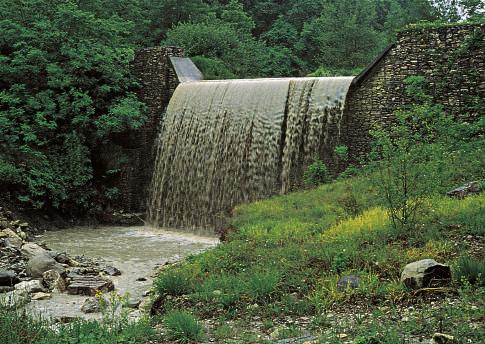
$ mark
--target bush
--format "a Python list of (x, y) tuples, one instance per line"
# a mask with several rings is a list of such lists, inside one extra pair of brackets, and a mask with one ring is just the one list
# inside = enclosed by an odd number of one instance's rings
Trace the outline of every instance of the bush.
[(464, 256), (458, 259), (455, 269), (455, 275), (457, 280), (462, 283), (466, 281), (473, 285), (485, 286), (485, 260), (478, 260), (471, 258), (467, 256)]
[(305, 185), (310, 186), (316, 186), (325, 183), (329, 182), (331, 179), (326, 165), (320, 160), (316, 159), (307, 169), (304, 173), (304, 181)]
[(182, 311), (176, 310), (170, 312), (165, 316), (164, 321), (167, 328), (167, 332), (171, 339), (179, 340), (182, 343), (187, 343), (201, 341), (203, 338), (204, 331), (202, 326), (199, 322), (196, 317), (189, 313)]

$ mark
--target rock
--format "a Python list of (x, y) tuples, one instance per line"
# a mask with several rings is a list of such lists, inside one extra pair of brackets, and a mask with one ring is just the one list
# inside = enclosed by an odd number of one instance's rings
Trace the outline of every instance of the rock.
[(83, 295), (94, 296), (99, 291), (104, 292), (108, 292), (114, 290), (114, 285), (111, 280), (105, 279), (99, 276), (81, 276), (77, 277), (72, 277), (71, 282), (67, 288), (67, 293), (73, 295)]
[(29, 227), (29, 224), (26, 222), (22, 222), (24, 223), (20, 223), (18, 226), (22, 229), (25, 229)]
[(43, 273), (49, 270), (54, 270), (59, 272), (63, 272), (64, 268), (58, 263), (45, 251), (31, 257), (27, 263), (26, 268), (27, 273), (31, 275), (31, 276), (35, 278), (43, 276)]
[(26, 239), (27, 241), (27, 235), (24, 231), (20, 230), (17, 233), (20, 238), (25, 241)]
[(408, 288), (417, 289), (428, 287), (439, 287), (448, 285), (451, 279), (451, 274), (450, 267), (439, 263), (431, 259), (425, 259), (406, 265), (401, 275), (401, 282), (405, 284)]
[(47, 251), (43, 248), (36, 244), (31, 242), (28, 242), (22, 246), (21, 251), (22, 253), (26, 258), (28, 260), (35, 256), (37, 256), (41, 254), (45, 254), (48, 255)]
[(471, 194), (476, 194), (481, 193), (482, 189), (480, 182), (476, 181), (473, 181), (462, 186), (447, 192), (447, 195), (451, 197), (455, 197), (461, 199), (462, 199)]
[(139, 310), (137, 310), (130, 312), (128, 315), (128, 320), (130, 323), (134, 323), (138, 321), (143, 317), (143, 313)]
[(430, 342), (430, 344), (448, 344), (457, 343), (453, 336), (447, 334), (439, 333), (435, 333), (432, 338)]
[(66, 264), (70, 265), (71, 259), (64, 253), (58, 253), (54, 258), (56, 261), (62, 264)]
[(0, 270), (0, 286), (6, 286), (10, 287), (19, 282), (19, 280), (15, 272), (10, 270)]
[(40, 280), (32, 280), (30, 281), (24, 281), (19, 283), (15, 285), (15, 289), (18, 290), (22, 290), (29, 294), (40, 292), (45, 292), (46, 290), (42, 285)]
[(2, 306), (4, 306), (8, 308), (13, 308), (20, 307), (30, 302), (30, 298), (28, 293), (23, 290), (15, 290), (10, 292), (6, 293), (4, 297), (2, 297)]
[(125, 305), (127, 308), (131, 308), (134, 309), (138, 308), (141, 303), (141, 300), (139, 299), (133, 298), (129, 298)]
[(52, 291), (63, 292), (66, 290), (66, 284), (63, 278), (59, 272), (54, 270), (49, 270), (43, 273), (43, 282), (45, 286), (47, 286), (48, 289)]
[(51, 294), (42, 292), (40, 292), (32, 295), (31, 298), (33, 300), (46, 300), (51, 298)]
[(14, 287), (12, 286), (0, 286), (0, 294), (6, 293), (14, 290)]
[(88, 314), (89, 313), (96, 313), (100, 311), (100, 307), (98, 299), (94, 297), (92, 297), (86, 299), (81, 307), (81, 311), (84, 313)]
[(23, 247), (22, 246), (23, 242), (22, 238), (15, 233), (15, 232), (8, 228), (1, 231), (0, 232), (0, 238), (5, 238), (8, 240), (9, 244), (17, 248)]
[(121, 271), (118, 269), (112, 266), (106, 266), (103, 270), (104, 272), (110, 276), (117, 276), (121, 275)]
[(348, 275), (350, 276), (344, 276), (340, 278), (337, 284), (337, 290), (341, 292), (346, 290), (349, 286), (352, 290), (358, 287), (360, 283), (360, 278), (356, 276), (352, 275)]

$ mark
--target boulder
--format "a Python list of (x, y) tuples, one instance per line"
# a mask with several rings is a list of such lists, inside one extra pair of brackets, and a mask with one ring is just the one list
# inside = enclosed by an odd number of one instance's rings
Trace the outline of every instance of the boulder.
[(473, 181), (462, 186), (447, 192), (447, 195), (451, 197), (455, 197), (461, 199), (462, 199), (471, 194), (476, 194), (481, 193), (482, 189), (480, 182), (476, 181)]
[(360, 278), (356, 276), (352, 275), (348, 275), (350, 276), (344, 276), (340, 278), (337, 284), (337, 290), (341, 292), (346, 290), (349, 286), (352, 290), (358, 287), (360, 283)]
[(62, 264), (70, 264), (71, 260), (65, 253), (58, 253), (54, 258), (56, 261)]
[(20, 307), (30, 302), (30, 298), (28, 293), (23, 290), (13, 290), (13, 291), (6, 293), (4, 297), (2, 297), (2, 306), (4, 306), (8, 308), (13, 308)]
[(27, 242), (29, 243), (24, 244), (21, 249), (22, 254), (26, 257), (27, 260), (33, 258), (31, 257), (37, 256), (43, 254), (48, 255), (50, 256), (46, 250), (37, 244), (32, 242)]
[(40, 301), (41, 300), (47, 300), (51, 298), (51, 294), (42, 292), (38, 292), (40, 293), (36, 293), (31, 296), (31, 299), (34, 300)]
[(23, 291), (29, 294), (41, 292), (45, 292), (46, 290), (42, 284), (40, 280), (33, 280), (29, 281), (24, 281), (19, 283), (15, 285), (15, 289)]
[(121, 271), (118, 269), (112, 266), (106, 266), (103, 270), (107, 275), (112, 276), (117, 276), (121, 275)]
[(417, 289), (428, 287), (440, 287), (448, 285), (451, 279), (451, 271), (449, 266), (441, 264), (432, 259), (426, 259), (418, 261), (406, 265), (401, 275), (401, 282), (405, 284), (408, 288)]
[(5, 286), (10, 287), (14, 285), (19, 282), (19, 280), (15, 272), (10, 270), (0, 270), (0, 286)]
[(67, 293), (73, 295), (80, 295), (95, 296), (98, 291), (103, 292), (108, 292), (114, 290), (114, 285), (112, 281), (108, 279), (97, 276), (85, 276), (73, 277), (67, 289)]
[(100, 305), (98, 299), (94, 297), (92, 297), (86, 299), (81, 307), (81, 311), (84, 313), (95, 313), (100, 312)]
[(66, 283), (64, 279), (58, 271), (53, 270), (49, 270), (45, 272), (44, 272), (42, 276), (43, 280), (43, 284), (51, 291), (64, 292), (66, 289)]
[(31, 257), (27, 263), (26, 270), (28, 274), (35, 278), (43, 277), (43, 273), (49, 270), (52, 270), (60, 272), (64, 272), (64, 268), (58, 263), (45, 251), (42, 253), (40, 253)]

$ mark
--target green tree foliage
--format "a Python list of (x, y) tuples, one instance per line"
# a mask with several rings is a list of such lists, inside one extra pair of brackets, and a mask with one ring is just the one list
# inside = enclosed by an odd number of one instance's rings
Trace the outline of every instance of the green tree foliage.
[(20, 199), (39, 207), (46, 205), (64, 209), (86, 209), (91, 207), (96, 193), (93, 183), (92, 153), (98, 143), (108, 139), (108, 134), (142, 126), (144, 121), (143, 104), (131, 93), (134, 83), (129, 72), (129, 64), (135, 52), (126, 39), (133, 25), (115, 15), (104, 19), (82, 9), (72, 1), (60, 0), (47, 2), (41, 0), (19, 1), (2, 0), (0, 19), (0, 173), (5, 177), (0, 181), (2, 188), (14, 188), (20, 191)]
[(302, 32), (300, 45), (301, 53), (315, 66), (319, 65), (348, 68), (367, 65), (383, 46), (377, 31), (373, 27), (376, 18), (376, 14), (370, 0), (343, 0), (328, 5), (320, 17), (305, 25)]

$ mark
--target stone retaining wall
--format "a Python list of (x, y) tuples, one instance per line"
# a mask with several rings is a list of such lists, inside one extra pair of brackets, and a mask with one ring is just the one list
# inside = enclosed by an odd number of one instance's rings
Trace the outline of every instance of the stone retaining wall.
[(169, 58), (172, 56), (183, 57), (183, 49), (172, 47), (156, 47), (142, 49), (137, 51), (133, 65), (133, 70), (141, 85), (141, 89), (138, 93), (139, 98), (147, 105), (147, 111), (148, 118), (144, 126), (120, 137), (115, 140), (122, 148), (122, 155), (126, 160), (122, 165), (120, 174), (114, 184), (120, 190), (120, 194), (118, 207), (128, 212), (143, 212), (146, 207), (147, 190), (151, 179), (155, 156), (155, 141), (158, 134), (160, 121), (164, 111), (178, 83), (178, 79)]
[(485, 24), (476, 24), (426, 29), (414, 29), (402, 32), (398, 35), (396, 44), (370, 70), (366, 75), (361, 75), (351, 88), (347, 97), (346, 107), (341, 128), (341, 143), (348, 146), (351, 157), (354, 161), (368, 152), (370, 141), (368, 132), (373, 123), (389, 124), (392, 120), (392, 114), (405, 104), (409, 104), (410, 100), (405, 94), (404, 80), (409, 76), (424, 75), (429, 83), (431, 94), (435, 102), (443, 104), (447, 112), (467, 121), (483, 116), (485, 93)]

